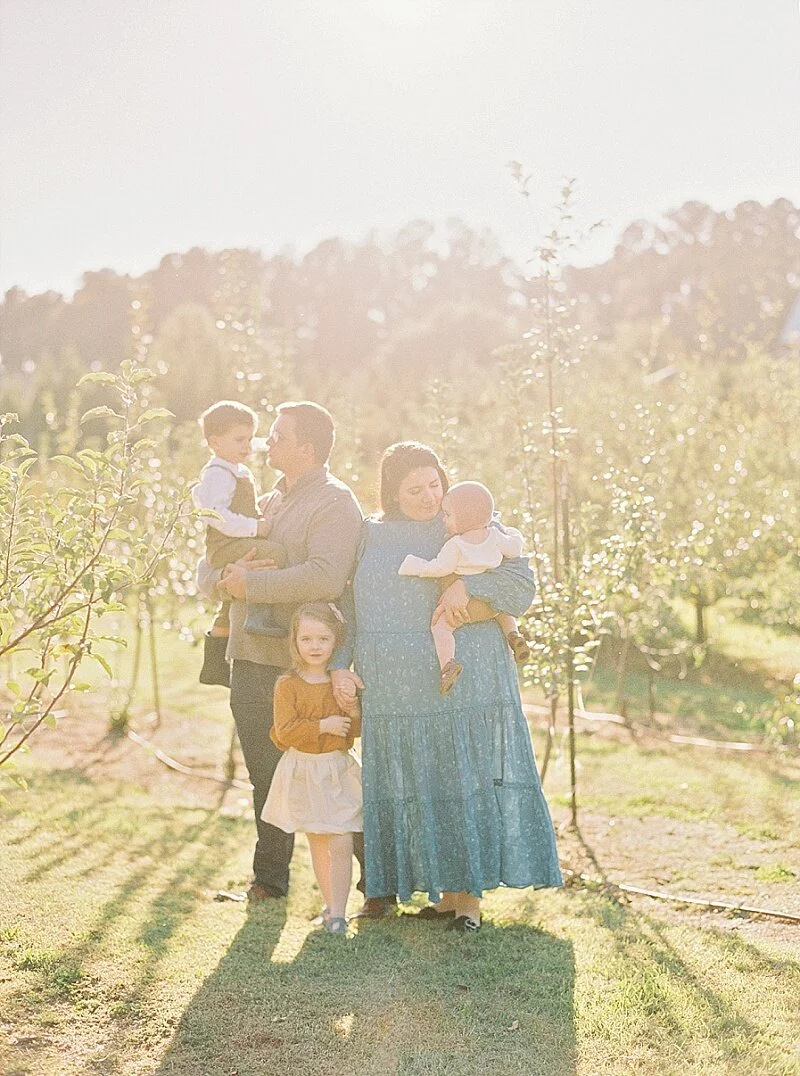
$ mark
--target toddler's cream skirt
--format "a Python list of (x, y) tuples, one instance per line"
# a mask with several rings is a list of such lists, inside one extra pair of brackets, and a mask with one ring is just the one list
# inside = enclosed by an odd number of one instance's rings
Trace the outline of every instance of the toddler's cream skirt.
[(261, 816), (263, 820), (286, 832), (336, 833), (359, 832), (363, 830), (361, 771), (360, 763), (352, 753), (341, 751), (321, 753), (306, 753), (290, 747), (279, 760)]

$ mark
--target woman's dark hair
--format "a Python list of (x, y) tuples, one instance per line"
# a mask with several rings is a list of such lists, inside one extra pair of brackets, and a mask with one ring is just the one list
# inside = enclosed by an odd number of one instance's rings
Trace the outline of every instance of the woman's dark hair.
[(386, 449), (382, 457), (380, 468), (379, 500), (382, 519), (397, 519), (402, 517), (398, 502), (398, 494), (400, 486), (407, 475), (420, 468), (432, 467), (437, 470), (441, 480), (443, 492), (447, 492), (449, 485), (448, 477), (439, 458), (433, 449), (419, 442), (413, 441), (394, 443)]

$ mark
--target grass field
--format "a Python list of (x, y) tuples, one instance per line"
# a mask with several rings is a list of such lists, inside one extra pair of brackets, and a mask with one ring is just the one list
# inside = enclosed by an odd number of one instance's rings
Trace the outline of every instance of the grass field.
[[(800, 925), (636, 898), (628, 904), (603, 882), (626, 882), (675, 894), (756, 904), (800, 915), (800, 760), (792, 753), (736, 753), (678, 746), (611, 726), (581, 725), (579, 740), (580, 831), (561, 830), (563, 865), (600, 883), (556, 892), (500, 891), (487, 898), (484, 930), (471, 938), (405, 917), (363, 925), (348, 943), (323, 935), (310, 924), (320, 905), (303, 839), (297, 842), (290, 898), (265, 908), (213, 900), (217, 890), (241, 890), (247, 882), (253, 832), (245, 791), (172, 773), (130, 740), (106, 736), (111, 692), (80, 696), (80, 709), (43, 737), (25, 765), (31, 788), (11, 793), (3, 810), (0, 945), (0, 1070), (7, 1076), (92, 1073), (251, 1076), (274, 1073), (451, 1074), (729, 1074), (777, 1076), (800, 1073)], [(198, 653), (169, 635), (162, 642), (164, 725), (149, 729), (147, 698), (138, 705), (138, 725), (170, 754), (220, 773), (231, 731), (224, 690), (194, 688)], [(558, 824), (566, 822), (567, 769), (561, 742), (545, 787)], [(747, 655), (749, 687), (768, 694), (776, 669), (766, 667), (763, 639)], [(665, 698), (714, 698), (714, 684), (682, 681), (661, 685)], [(693, 721), (689, 706), (659, 715), (662, 727), (716, 727), (720, 713)], [(587, 705), (603, 708), (600, 686), (587, 693)], [(726, 733), (742, 738), (734, 707)], [(728, 694), (736, 701), (743, 685), (734, 682)]]

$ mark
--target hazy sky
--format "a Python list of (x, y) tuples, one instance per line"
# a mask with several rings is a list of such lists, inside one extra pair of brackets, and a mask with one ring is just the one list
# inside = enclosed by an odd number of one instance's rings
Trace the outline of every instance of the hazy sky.
[(196, 247), (252, 246), (269, 254), (289, 245), (303, 251), (331, 234), (360, 239), (370, 228), (391, 229), (416, 218), (462, 217), (473, 226), (489, 225), (515, 257), (529, 249), (532, 225), (504, 167), (511, 158), (523, 161), (536, 178), (534, 196), (549, 205), (566, 174), (580, 179), (582, 217), (609, 219), (611, 228), (591, 256), (605, 256), (619, 230), (636, 217), (652, 218), (692, 197), (724, 209), (743, 199), (788, 197), (800, 205), (800, 15), (794, 0), (0, 0), (2, 141), (0, 288), (74, 290), (82, 271), (106, 266), (136, 274), (156, 265), (165, 253)]

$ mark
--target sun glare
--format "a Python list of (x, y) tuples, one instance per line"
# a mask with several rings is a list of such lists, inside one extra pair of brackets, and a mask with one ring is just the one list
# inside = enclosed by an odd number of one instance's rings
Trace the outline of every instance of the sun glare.
[(363, 7), (365, 12), (388, 24), (398, 28), (411, 29), (419, 27), (435, 15), (440, 6), (435, 0), (365, 0)]

